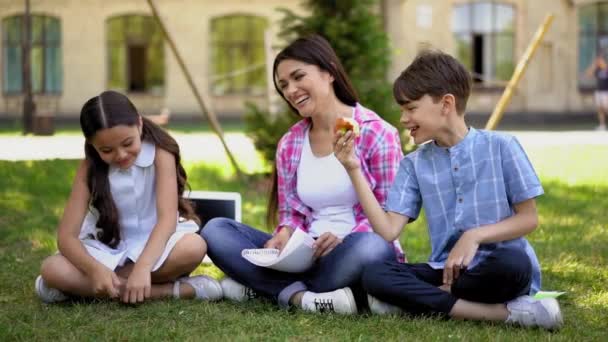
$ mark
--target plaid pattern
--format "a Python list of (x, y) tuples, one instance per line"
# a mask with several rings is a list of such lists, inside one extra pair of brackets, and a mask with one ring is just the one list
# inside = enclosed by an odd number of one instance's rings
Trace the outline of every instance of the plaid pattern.
[[(513, 205), (543, 194), (543, 189), (537, 176), (523, 149), (514, 136), (470, 128), (466, 137), (456, 145), (449, 148), (440, 147), (433, 142), (427, 143), (414, 152), (406, 156), (402, 161), (394, 183), (389, 192), (385, 209), (416, 219), (423, 205), (427, 219), (432, 251), (429, 260), (429, 265), (437, 269), (442, 268), (452, 248), (464, 231), (481, 226), (496, 223), (514, 215)], [(469, 268), (472, 268), (499, 246), (514, 246), (525, 249), (532, 263), (533, 272), (532, 289), (534, 293), (540, 289), (540, 268), (534, 251), (526, 239), (522, 238), (496, 243), (481, 245)]]
[[(359, 104), (355, 106), (354, 118), (360, 126), (360, 134), (355, 141), (355, 153), (361, 162), (362, 171), (379, 203), (383, 206), (387, 194), (403, 156), (398, 131), (375, 113)], [(277, 227), (287, 226), (308, 232), (312, 218), (312, 210), (301, 201), (297, 194), (297, 169), (299, 164), (305, 137), (305, 133), (311, 122), (309, 118), (298, 122), (281, 138), (278, 145), (276, 158), (278, 183), (279, 223)], [(371, 226), (363, 211), (362, 206), (358, 203), (354, 206), (356, 225), (351, 232), (373, 232)], [(399, 260), (403, 260), (403, 254), (399, 242), (395, 240), (395, 245)]]

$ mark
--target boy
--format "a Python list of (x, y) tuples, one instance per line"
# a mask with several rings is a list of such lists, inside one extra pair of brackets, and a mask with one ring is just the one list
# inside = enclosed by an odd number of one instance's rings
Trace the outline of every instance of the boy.
[(470, 93), (471, 81), (468, 71), (454, 58), (441, 52), (426, 51), (420, 54), (394, 83), (394, 97), (403, 110), (401, 120), (417, 144), (429, 141), (403, 159), (383, 210), (377, 202), (364, 179), (352, 147), (353, 134), (340, 135), (335, 138), (335, 153), (348, 172), (366, 214), (375, 232), (389, 241), (397, 239), (406, 223), (417, 218), (423, 205), (428, 222), (432, 252), (428, 263), (406, 264), (391, 261), (372, 265), (364, 270), (362, 281), (373, 312), (381, 313), (406, 311), (411, 314), (439, 314), (461, 319), (502, 321), (528, 326), (538, 326), (548, 329), (558, 328), (562, 322), (561, 312), (556, 299), (535, 300), (530, 296), (540, 289), (540, 268), (534, 251), (524, 237), (536, 228), (538, 220), (534, 198), (544, 193), (542, 186), (520, 144), (510, 135), (467, 127), (464, 118), (466, 103)]

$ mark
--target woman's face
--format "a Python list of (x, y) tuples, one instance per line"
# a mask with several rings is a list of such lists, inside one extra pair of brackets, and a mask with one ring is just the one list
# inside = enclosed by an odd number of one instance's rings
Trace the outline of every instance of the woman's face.
[(298, 112), (301, 116), (306, 117), (323, 114), (324, 110), (335, 96), (332, 84), (334, 80), (333, 76), (328, 72), (321, 69), (318, 66), (291, 59), (287, 59), (280, 62), (275, 75), (278, 87), (285, 98)]
[(141, 149), (141, 140), (140, 125), (118, 125), (113, 127), (100, 130), (91, 138), (91, 143), (103, 161), (110, 165), (123, 169), (127, 169), (132, 166), (138, 155)]

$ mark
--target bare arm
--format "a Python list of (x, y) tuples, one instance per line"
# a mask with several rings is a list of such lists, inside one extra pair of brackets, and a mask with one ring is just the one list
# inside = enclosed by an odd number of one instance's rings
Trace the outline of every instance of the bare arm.
[(178, 205), (177, 182), (177, 173), (174, 156), (167, 151), (157, 147), (154, 164), (155, 169), (156, 195), (157, 221), (147, 242), (140, 256), (135, 264), (127, 283), (127, 290), (123, 295), (123, 301), (133, 303), (142, 301), (150, 296), (151, 286), (151, 272), (154, 265), (163, 251), (169, 238), (176, 230)]
[(385, 212), (378, 202), (362, 172), (360, 167), (360, 163), (354, 153), (354, 138), (351, 132), (347, 132), (344, 136), (336, 135), (334, 142), (334, 151), (337, 158), (344, 166), (352, 182), (358, 197), (360, 203), (374, 231), (388, 241), (393, 241), (397, 239), (401, 233), (405, 224), (409, 221), (409, 217), (391, 212)]
[(82, 161), (79, 166), (74, 180), (71, 192), (58, 228), (58, 246), (60, 253), (81, 271), (92, 279), (95, 292), (99, 294), (107, 293), (110, 297), (114, 297), (118, 296), (118, 287), (119, 283), (118, 279), (114, 273), (89, 255), (79, 238), (79, 236), (83, 221), (87, 213), (90, 199), (90, 193), (86, 183), (87, 161)]
[(491, 243), (515, 239), (526, 235), (532, 232), (538, 226), (538, 218), (534, 199), (529, 199), (514, 205), (515, 215), (496, 223), (468, 230), (462, 235), (448, 256), (444, 269), (444, 283), (450, 285), (453, 281), (459, 277), (461, 270), (466, 268), (474, 257), (480, 244)]

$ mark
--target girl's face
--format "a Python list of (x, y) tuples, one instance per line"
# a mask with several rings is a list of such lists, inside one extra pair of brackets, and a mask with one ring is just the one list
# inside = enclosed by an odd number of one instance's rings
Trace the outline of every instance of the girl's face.
[(91, 143), (96, 150), (103, 161), (110, 165), (123, 169), (127, 169), (132, 166), (138, 155), (141, 149), (141, 138), (140, 125), (119, 125), (109, 128), (100, 130), (91, 138)]
[(331, 100), (334, 93), (333, 86), (334, 77), (330, 73), (319, 68), (318, 66), (291, 59), (286, 59), (277, 65), (276, 78), (278, 87), (287, 101), (296, 109), (301, 116), (308, 117), (315, 115), (323, 114), (325, 109)]

